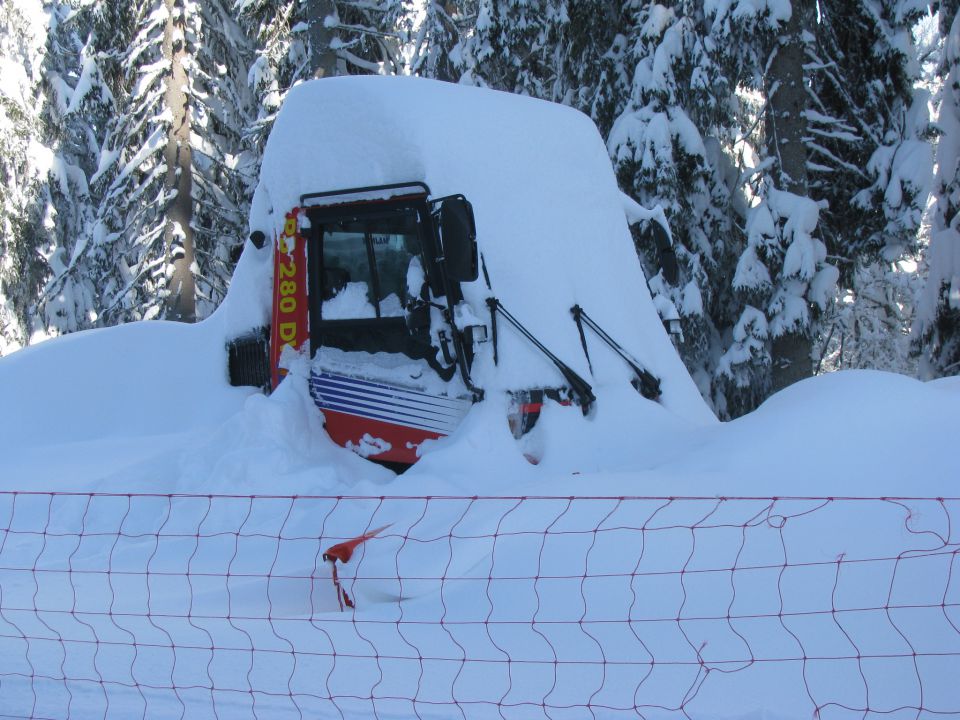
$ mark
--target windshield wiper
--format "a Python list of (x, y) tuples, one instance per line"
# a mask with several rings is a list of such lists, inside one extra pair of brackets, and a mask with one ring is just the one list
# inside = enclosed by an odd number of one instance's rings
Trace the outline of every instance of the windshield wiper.
[(570, 309), (578, 328), (583, 349), (592, 375), (593, 371), (584, 330), (584, 323), (588, 326), (630, 366), (636, 376), (631, 383), (634, 387), (643, 397), (656, 401), (662, 394), (659, 379), (647, 370), (604, 330), (577, 304)]
[(554, 363), (569, 385), (579, 402), (583, 413), (587, 414), (590, 407), (596, 400), (590, 385), (581, 377), (547, 348), (508, 311), (496, 297), (489, 297), (486, 301), (491, 313), (491, 331), (494, 348), (494, 362), (497, 363), (497, 330), (496, 319), (498, 312), (532, 344)]

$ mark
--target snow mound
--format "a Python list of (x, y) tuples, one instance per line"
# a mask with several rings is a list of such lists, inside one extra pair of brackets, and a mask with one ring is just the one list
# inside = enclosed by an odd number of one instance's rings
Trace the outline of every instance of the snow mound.
[(957, 382), (924, 383), (908, 377), (887, 372), (850, 370), (814, 378), (795, 384), (771, 397), (753, 413), (719, 427), (704, 443), (673, 466), (678, 473), (710, 474), (737, 478), (732, 484), (738, 494), (757, 495), (794, 494), (828, 496), (844, 495), (874, 497), (906, 495), (928, 497), (957, 496), (957, 480), (960, 476), (960, 456), (950, 450), (955, 429), (960, 426), (960, 405), (956, 401)]
[(226, 365), (225, 339), (217, 321), (192, 326), (177, 323), (153, 321), (70, 334), (11, 354), (0, 361), (0, 384), (4, 389), (4, 405), (9, 410), (0, 414), (0, 436), (10, 448), (26, 446), (39, 448), (69, 440), (83, 441), (109, 437), (135, 437), (193, 431), (220, 422), (238, 409), (251, 389), (229, 387)]

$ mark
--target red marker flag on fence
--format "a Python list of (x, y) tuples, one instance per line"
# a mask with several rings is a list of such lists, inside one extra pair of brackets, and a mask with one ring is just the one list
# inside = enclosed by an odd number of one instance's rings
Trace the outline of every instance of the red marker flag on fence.
[(351, 558), (357, 547), (390, 527), (389, 524), (370, 531), (362, 535), (332, 546), (323, 553), (323, 560), (331, 563), (332, 579), (336, 590), (341, 611), (346, 607), (354, 608), (355, 606), (349, 596), (340, 584), (335, 562), (339, 559), (342, 564), (346, 564)]

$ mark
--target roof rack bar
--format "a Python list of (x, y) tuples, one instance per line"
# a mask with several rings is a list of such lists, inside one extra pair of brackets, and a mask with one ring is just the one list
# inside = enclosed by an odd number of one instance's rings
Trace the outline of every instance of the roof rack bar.
[[(352, 188), (340, 190), (310, 193), (300, 195), (300, 203), (301, 207), (355, 202), (367, 199), (387, 199), (409, 195), (430, 195), (430, 188), (423, 181), (413, 181), (409, 182)], [(373, 197), (350, 197), (348, 196), (368, 195)], [(409, 192), (390, 192), (395, 190), (406, 190)]]

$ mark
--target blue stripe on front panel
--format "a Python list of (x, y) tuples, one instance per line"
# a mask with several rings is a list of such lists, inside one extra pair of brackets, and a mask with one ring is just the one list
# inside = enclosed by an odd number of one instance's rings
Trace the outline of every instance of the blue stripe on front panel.
[(321, 410), (327, 409), (353, 415), (411, 427), (416, 427), (441, 432), (447, 428), (447, 424), (435, 422), (428, 418), (424, 418), (412, 415), (400, 415), (375, 407), (369, 407), (355, 403), (349, 403), (331, 402), (324, 398), (317, 392), (312, 392), (314, 399)]
[(421, 407), (433, 407), (445, 409), (459, 409), (470, 406), (470, 401), (465, 399), (441, 397), (403, 388), (344, 377), (325, 374), (311, 376), (311, 383), (334, 391), (340, 389), (357, 393), (365, 396), (403, 400)]
[(430, 405), (396, 394), (376, 394), (366, 393), (349, 388), (344, 388), (318, 383), (312, 383), (312, 387), (316, 389), (322, 396), (326, 400), (343, 402), (373, 403), (376, 407), (407, 410), (416, 410), (418, 414), (434, 417), (439, 419), (458, 417), (463, 414), (462, 405), (455, 406), (447, 405)]
[(396, 387), (373, 381), (325, 373), (312, 374), (311, 379), (317, 378), (329, 381), (337, 381), (359, 386), (365, 386), (382, 390), (393, 391), (400, 391), (413, 395), (417, 395), (430, 400), (443, 400), (443, 398), (424, 392), (415, 390), (401, 389)]
[(408, 402), (424, 407), (434, 407), (448, 409), (461, 407), (467, 401), (440, 397), (411, 390), (337, 376), (323, 374), (311, 376), (311, 382), (333, 391), (337, 389), (349, 390), (366, 396), (403, 399)]
[(369, 418), (444, 433), (451, 432), (469, 408), (469, 401), (457, 399), (447, 399), (376, 383), (323, 373), (312, 375), (310, 381), (311, 394), (319, 407)]
[(433, 417), (415, 412), (405, 412), (400, 408), (404, 406), (386, 407), (371, 401), (361, 401), (345, 398), (328, 397), (322, 389), (317, 389), (315, 397), (319, 402), (320, 407), (361, 415), (403, 424), (409, 424), (413, 422), (434, 427), (446, 427), (449, 423), (449, 419)]

